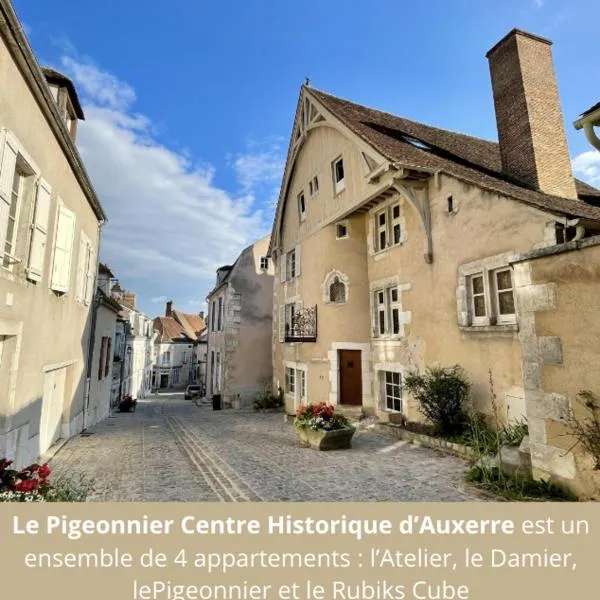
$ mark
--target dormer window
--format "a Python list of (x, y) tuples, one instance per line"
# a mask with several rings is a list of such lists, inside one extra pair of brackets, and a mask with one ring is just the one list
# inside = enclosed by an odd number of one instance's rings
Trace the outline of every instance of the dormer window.
[(334, 190), (335, 194), (342, 192), (345, 188), (345, 177), (343, 159), (341, 156), (332, 163), (334, 186)]
[(50, 92), (57, 106), (61, 118), (72, 140), (75, 141), (78, 120), (83, 120), (84, 116), (75, 88), (72, 82), (69, 78), (55, 70), (50, 68), (43, 68), (42, 70), (46, 78)]

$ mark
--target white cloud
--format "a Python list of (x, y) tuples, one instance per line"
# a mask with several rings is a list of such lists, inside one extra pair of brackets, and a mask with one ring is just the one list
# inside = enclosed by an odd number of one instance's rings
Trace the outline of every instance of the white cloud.
[(258, 187), (267, 186), (272, 189), (274, 183), (280, 184), (285, 163), (285, 157), (281, 145), (282, 139), (272, 137), (260, 143), (255, 140), (248, 140), (246, 144), (248, 152), (229, 156), (228, 161), (235, 171), (244, 191), (250, 193)]
[(600, 152), (594, 150), (590, 150), (576, 156), (573, 162), (573, 169), (575, 174), (592, 185), (600, 188)]

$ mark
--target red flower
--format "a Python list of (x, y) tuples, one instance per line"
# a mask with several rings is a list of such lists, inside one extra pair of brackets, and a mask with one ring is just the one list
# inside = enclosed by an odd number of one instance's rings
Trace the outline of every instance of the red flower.
[(45, 479), (51, 474), (51, 470), (49, 466), (45, 464), (40, 467), (38, 472), (39, 476), (41, 479)]

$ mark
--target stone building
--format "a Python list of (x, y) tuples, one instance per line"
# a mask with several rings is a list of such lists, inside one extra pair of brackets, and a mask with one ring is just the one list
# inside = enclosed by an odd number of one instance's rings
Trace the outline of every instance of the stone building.
[(69, 79), (54, 70), (40, 68), (9, 1), (0, 0), (0, 187), (0, 390), (0, 454), (14, 458), (19, 465), (35, 460), (60, 438), (67, 438), (83, 430), (87, 403), (86, 363), (89, 349), (91, 304), (94, 296), (100, 229), (106, 217), (75, 145), (77, 122), (84, 117), (75, 88)]
[(595, 261), (600, 241), (600, 191), (573, 178), (549, 41), (514, 29), (488, 52), (499, 137), (498, 143), (425, 125), (341, 99), (305, 85), (301, 88), (269, 252), (275, 263), (273, 365), (275, 387), (283, 387), (289, 414), (303, 401), (328, 401), (383, 420), (422, 419), (414, 400), (402, 389), (405, 373), (435, 365), (461, 365), (471, 379), (474, 408), (489, 413), (495, 409), (501, 420), (528, 418), (533, 468), (537, 476), (553, 476), (588, 494), (593, 487), (589, 460), (578, 451), (565, 452), (565, 437), (557, 442), (556, 431), (564, 431), (568, 409), (575, 408), (580, 389), (600, 390), (600, 372), (591, 366), (600, 359), (599, 270)]
[(239, 407), (252, 406), (253, 399), (260, 392), (269, 387), (272, 376), (272, 312), (274, 271), (272, 263), (267, 256), (270, 240), (269, 235), (245, 249), (231, 266), (218, 268), (216, 285), (207, 297), (209, 316), (207, 358), (207, 395), (221, 394), (224, 406)]
[(154, 329), (155, 333), (153, 359), (153, 371), (152, 384), (155, 389), (182, 389), (191, 384), (201, 383), (199, 362), (206, 345), (201, 339), (205, 327), (203, 311), (198, 314), (184, 313), (173, 308), (173, 302), (169, 301), (166, 305), (165, 316), (154, 318)]

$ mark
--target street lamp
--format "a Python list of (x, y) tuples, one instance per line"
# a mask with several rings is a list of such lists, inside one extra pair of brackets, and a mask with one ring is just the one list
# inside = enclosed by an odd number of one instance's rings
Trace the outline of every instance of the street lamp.
[(599, 102), (583, 113), (578, 120), (574, 122), (574, 127), (578, 130), (583, 129), (590, 144), (600, 151), (600, 140), (593, 127), (600, 127), (600, 102)]

